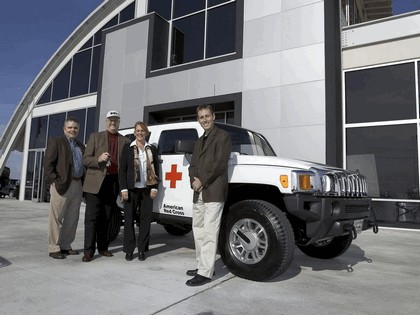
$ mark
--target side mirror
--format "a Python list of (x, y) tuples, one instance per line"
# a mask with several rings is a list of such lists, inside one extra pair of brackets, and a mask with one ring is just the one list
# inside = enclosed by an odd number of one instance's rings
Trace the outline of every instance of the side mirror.
[(192, 154), (194, 149), (195, 141), (189, 140), (176, 140), (175, 143), (175, 153), (188, 153)]

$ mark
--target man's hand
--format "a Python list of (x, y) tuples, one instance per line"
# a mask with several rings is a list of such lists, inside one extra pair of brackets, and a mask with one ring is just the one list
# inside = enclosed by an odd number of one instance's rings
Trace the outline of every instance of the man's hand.
[(202, 184), (199, 178), (195, 177), (194, 178), (194, 182), (193, 180), (192, 186), (193, 190), (197, 192), (200, 192), (203, 188)]

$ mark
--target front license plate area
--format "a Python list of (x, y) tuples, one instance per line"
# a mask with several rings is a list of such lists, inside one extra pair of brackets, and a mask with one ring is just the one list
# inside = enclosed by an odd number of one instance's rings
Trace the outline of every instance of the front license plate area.
[(353, 224), (353, 225), (355, 229), (357, 234), (360, 234), (361, 233), (363, 228), (363, 224), (364, 220), (363, 219), (361, 220), (355, 220)]

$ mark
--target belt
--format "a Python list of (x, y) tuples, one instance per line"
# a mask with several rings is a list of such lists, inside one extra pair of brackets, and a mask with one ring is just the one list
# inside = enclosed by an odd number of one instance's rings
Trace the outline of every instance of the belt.
[(78, 177), (73, 177), (72, 180), (77, 180), (75, 181), (80, 180), (81, 180), (81, 177), (76, 178)]

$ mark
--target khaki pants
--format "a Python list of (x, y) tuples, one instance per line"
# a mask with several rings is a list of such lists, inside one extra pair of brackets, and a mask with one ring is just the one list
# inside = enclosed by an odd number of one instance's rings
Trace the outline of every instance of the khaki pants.
[(48, 238), (49, 242), (48, 247), (48, 252), (57, 252), (61, 250), (67, 250), (71, 249), (71, 245), (75, 238), (77, 226), (79, 218), (80, 208), (82, 197), (82, 180), (73, 180), (65, 194), (63, 195), (58, 194), (54, 183), (50, 187), (50, 199), (49, 222)]
[(218, 238), (221, 220), (224, 204), (224, 202), (210, 202), (204, 203), (202, 199), (202, 194), (200, 193), (197, 203), (193, 203), (193, 212), (192, 217), (193, 221), (192, 226), (194, 237), (198, 274), (208, 278), (212, 278), (214, 271), (215, 262), (218, 242)]

